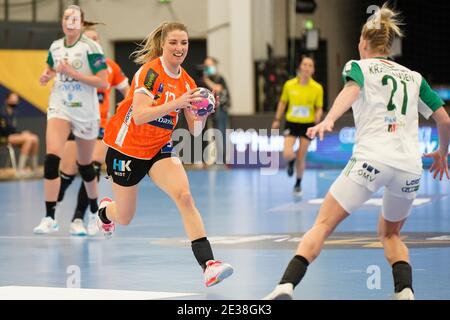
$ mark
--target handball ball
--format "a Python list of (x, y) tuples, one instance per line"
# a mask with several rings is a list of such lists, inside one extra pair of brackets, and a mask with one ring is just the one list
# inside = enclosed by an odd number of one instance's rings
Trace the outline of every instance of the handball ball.
[(215, 103), (215, 99), (214, 95), (211, 91), (206, 88), (200, 87), (197, 93), (201, 95), (202, 96), (201, 100), (194, 102), (191, 103), (192, 107), (190, 108), (191, 112), (198, 116), (204, 116), (209, 114), (213, 112), (214, 111)]

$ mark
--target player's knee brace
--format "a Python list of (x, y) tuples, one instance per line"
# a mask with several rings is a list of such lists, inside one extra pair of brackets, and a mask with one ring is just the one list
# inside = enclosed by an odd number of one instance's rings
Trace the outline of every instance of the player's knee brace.
[(44, 178), (49, 180), (53, 180), (58, 178), (59, 176), (59, 171), (60, 157), (54, 154), (47, 154), (45, 158), (44, 165)]
[(87, 165), (81, 165), (78, 163), (77, 162), (79, 172), (81, 177), (82, 177), (83, 181), (88, 182), (90, 182), (96, 178), (96, 171), (94, 168), (93, 162)]
[(97, 181), (99, 181), (101, 172), (101, 168), (102, 164), (96, 161), (94, 161), (93, 164), (94, 168), (96, 172)]

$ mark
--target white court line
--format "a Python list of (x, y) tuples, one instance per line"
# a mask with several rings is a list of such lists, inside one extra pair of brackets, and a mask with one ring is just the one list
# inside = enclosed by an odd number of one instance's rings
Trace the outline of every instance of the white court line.
[(44, 287), (22, 286), (4, 286), (0, 288), (0, 300), (144, 300), (167, 299), (191, 296), (200, 294), (192, 293), (164, 292), (141, 291), (121, 290), (92, 289), (70, 288)]
[[(372, 198), (365, 202), (363, 205), (380, 206), (382, 206), (383, 202), (383, 198)], [(427, 203), (431, 201), (431, 198), (415, 198), (413, 202), (413, 206), (419, 206)], [(320, 198), (316, 199), (308, 200), (308, 203), (311, 204), (321, 205), (323, 203), (324, 199), (323, 198)]]
[[(105, 241), (106, 239), (102, 236), (91, 237), (87, 236), (58, 236), (54, 234), (48, 236), (44, 235), (32, 236), (0, 236), (0, 240), (3, 239), (8, 239), (31, 240), (65, 240), (82, 241), (86, 240), (93, 241)], [(162, 238), (150, 237), (130, 237), (121, 235), (120, 237), (114, 237), (114, 241), (119, 240), (129, 240), (150, 241), (154, 241)]]
[[(301, 210), (306, 205), (319, 205), (323, 204), (324, 198), (317, 198), (315, 199), (310, 199), (304, 202), (289, 202), (269, 209), (268, 212), (285, 212), (283, 211), (292, 212), (297, 212)], [(382, 206), (382, 202), (383, 202), (382, 198), (372, 198), (365, 202), (362, 206)], [(416, 198), (413, 203), (413, 206), (420, 206), (428, 203), (432, 201), (432, 198), (428, 197), (422, 197), (420, 198)], [(311, 213), (316, 213), (315, 211), (311, 211)]]

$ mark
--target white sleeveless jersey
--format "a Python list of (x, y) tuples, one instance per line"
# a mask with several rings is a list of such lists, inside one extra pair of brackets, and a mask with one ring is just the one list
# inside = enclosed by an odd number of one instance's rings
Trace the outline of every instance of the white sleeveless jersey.
[(360, 96), (352, 106), (356, 129), (355, 147), (353, 155), (356, 159), (371, 159), (401, 170), (418, 174), (422, 174), (422, 163), (419, 145), (418, 126), (418, 112), (428, 119), (434, 111), (441, 107), (444, 103), (423, 78), (420, 74), (392, 61), (382, 58), (374, 58), (355, 61), (349, 61), (344, 68), (343, 75), (344, 82), (351, 80), (356, 82), (361, 89)]
[[(60, 111), (70, 119), (78, 121), (90, 121), (99, 119), (99, 105), (96, 88), (67, 76), (61, 73), (57, 73), (50, 97), (49, 102), (49, 113), (56, 110)], [(65, 60), (77, 71), (87, 75), (94, 75), (99, 71), (107, 68), (104, 55), (100, 46), (94, 41), (84, 35), (82, 35), (78, 41), (70, 47), (65, 45), (65, 39), (63, 38), (54, 41), (50, 47), (47, 60), (47, 64), (54, 70), (61, 60)]]

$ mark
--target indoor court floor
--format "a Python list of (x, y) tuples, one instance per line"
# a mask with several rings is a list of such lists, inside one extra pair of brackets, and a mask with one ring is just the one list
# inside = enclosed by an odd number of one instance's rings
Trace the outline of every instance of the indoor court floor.
[[(271, 176), (261, 175), (258, 169), (235, 170), (204, 170), (188, 171), (192, 193), (203, 218), (216, 258), (233, 264), (234, 274), (223, 282), (209, 289), (204, 286), (201, 270), (194, 258), (177, 210), (172, 201), (147, 178), (140, 184), (137, 213), (130, 226), (118, 226), (113, 238), (106, 240), (101, 234), (94, 237), (74, 237), (69, 235), (69, 225), (75, 204), (80, 178), (76, 179), (68, 191), (65, 200), (57, 209), (56, 217), (61, 231), (48, 235), (33, 235), (32, 230), (44, 215), (43, 180), (8, 181), (0, 183), (1, 218), (0, 231), (0, 299), (18, 298), (23, 299), (106, 299), (245, 299), (258, 300), (270, 292), (278, 282), (302, 235), (313, 223), (320, 204), (330, 186), (341, 170), (317, 170), (307, 169), (303, 181), (303, 197), (292, 196), (293, 180), (282, 170)], [(303, 282), (295, 291), (294, 299), (389, 299), (393, 291), (392, 274), (376, 236), (376, 229), (382, 194), (378, 193), (336, 229), (319, 258), (311, 265)], [(427, 171), (423, 176), (412, 214), (404, 226), (404, 238), (410, 250), (416, 299), (450, 299), (450, 183), (434, 181)], [(100, 196), (112, 196), (110, 182), (102, 177), (100, 185)], [(74, 291), (66, 287), (82, 288)]]

